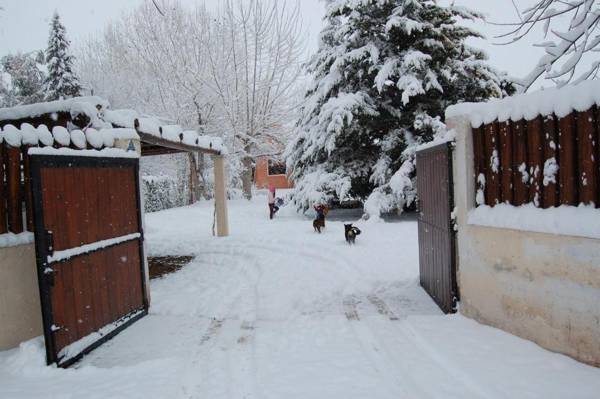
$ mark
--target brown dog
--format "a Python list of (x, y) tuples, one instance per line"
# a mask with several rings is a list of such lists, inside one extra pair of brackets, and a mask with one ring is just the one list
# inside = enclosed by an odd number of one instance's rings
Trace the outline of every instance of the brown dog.
[(313, 220), (313, 227), (315, 231), (316, 232), (321, 233), (321, 229), (325, 227), (325, 218), (328, 213), (328, 207), (324, 205), (319, 205), (314, 207), (316, 212), (317, 212), (317, 216), (315, 220)]

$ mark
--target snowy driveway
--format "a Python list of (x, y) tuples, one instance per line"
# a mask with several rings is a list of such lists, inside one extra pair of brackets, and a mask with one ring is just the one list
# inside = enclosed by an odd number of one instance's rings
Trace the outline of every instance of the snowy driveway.
[(231, 207), (232, 236), (223, 240), (210, 237), (212, 209), (206, 204), (148, 215), (146, 229), (148, 250), (151, 255), (196, 255), (195, 260), (177, 273), (153, 282), (151, 314), (83, 360), (76, 369), (65, 370), (43, 367), (43, 350), (40, 340), (34, 340), (11, 352), (0, 352), (0, 398), (283, 398), (568, 398), (597, 398), (600, 391), (600, 370), (582, 365), (568, 358), (545, 351), (531, 343), (456, 315), (444, 317), (418, 285), (417, 231), (415, 222), (364, 225), (356, 247), (348, 247), (343, 240), (343, 224), (331, 221), (322, 236), (313, 233), (311, 223), (288, 211), (269, 222), (263, 197), (252, 203), (233, 201)]

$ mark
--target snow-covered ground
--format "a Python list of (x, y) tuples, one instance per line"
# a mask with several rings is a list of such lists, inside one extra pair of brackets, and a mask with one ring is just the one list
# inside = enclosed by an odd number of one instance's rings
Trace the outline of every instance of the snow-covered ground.
[(314, 234), (311, 222), (286, 209), (273, 221), (268, 221), (265, 197), (259, 197), (254, 202), (233, 201), (230, 206), (231, 237), (220, 239), (211, 237), (212, 209), (208, 203), (148, 215), (146, 230), (149, 255), (196, 255), (195, 260), (177, 273), (152, 282), (152, 305), (149, 315), (68, 370), (45, 367), (42, 340), (33, 340), (12, 351), (0, 352), (0, 398), (263, 398), (284, 399), (303, 398), (599, 398), (600, 370), (580, 364), (569, 358), (543, 350), (532, 343), (459, 316), (444, 316), (418, 285), (417, 227), (415, 222), (359, 224), (363, 232), (354, 248), (345, 245), (342, 222), (329, 222), (323, 235)]

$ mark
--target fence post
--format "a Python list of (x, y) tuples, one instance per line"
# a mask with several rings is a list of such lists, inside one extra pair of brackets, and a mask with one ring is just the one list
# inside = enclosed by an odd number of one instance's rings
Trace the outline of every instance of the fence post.
[(213, 155), (214, 169), (214, 179), (215, 201), (216, 222), (217, 228), (217, 237), (225, 237), (229, 235), (228, 213), (227, 206), (226, 178), (225, 169), (225, 157), (221, 155)]
[(7, 226), (6, 207), (6, 195), (4, 182), (5, 178), (4, 160), (6, 156), (5, 144), (0, 143), (0, 235), (8, 232)]
[(559, 156), (560, 160), (559, 177), (559, 187), (560, 203), (563, 205), (569, 205), (576, 206), (578, 195), (577, 172), (576, 139), (576, 127), (575, 114), (572, 113), (559, 120)]
[(499, 123), (499, 139), (501, 174), (501, 202), (511, 204), (513, 201), (513, 186), (512, 182), (514, 173), (513, 166), (512, 135), (510, 121), (508, 121)]
[[(558, 143), (556, 131), (557, 131), (557, 124), (554, 115), (545, 117), (544, 122), (545, 141), (544, 150), (544, 164), (553, 158), (558, 163)], [(543, 188), (543, 208), (555, 207), (559, 205), (558, 194), (558, 176), (555, 176), (554, 181), (547, 181)]]
[(15, 234), (23, 233), (23, 226), (22, 203), (20, 194), (21, 178), (21, 161), (20, 157), (21, 153), (20, 148), (7, 146), (5, 162), (7, 181), (8, 219), (9, 231)]
[(577, 116), (577, 143), (578, 147), (577, 152), (579, 176), (578, 175), (579, 185), (579, 202), (587, 205), (596, 203), (598, 167), (596, 149), (598, 137), (596, 131), (595, 112), (595, 106), (584, 112), (579, 112)]

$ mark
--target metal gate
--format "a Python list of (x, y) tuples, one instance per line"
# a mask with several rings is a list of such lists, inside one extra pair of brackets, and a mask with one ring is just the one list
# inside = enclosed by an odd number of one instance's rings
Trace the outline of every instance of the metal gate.
[(417, 152), (417, 185), (419, 200), (419, 215), (418, 219), (420, 282), (422, 286), (445, 313), (455, 312), (458, 295), (456, 276), (455, 235), (451, 214), (453, 210), (452, 149), (451, 144), (445, 143), (440, 145)]
[(143, 237), (138, 177), (139, 159), (48, 155), (30, 155), (34, 210), (36, 253), (47, 360), (48, 364), (56, 363), (62, 367), (67, 367), (147, 313), (148, 304), (143, 263)]

